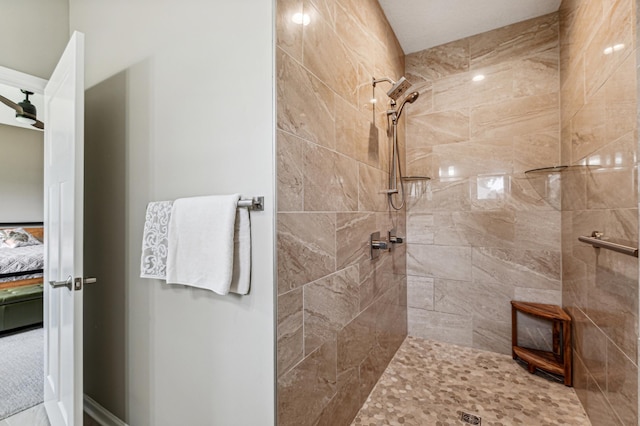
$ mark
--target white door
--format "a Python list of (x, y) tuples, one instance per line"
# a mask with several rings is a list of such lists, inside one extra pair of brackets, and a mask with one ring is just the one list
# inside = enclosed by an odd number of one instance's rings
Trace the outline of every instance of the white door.
[(44, 402), (52, 426), (81, 426), (83, 421), (83, 345), (82, 341), (83, 291), (83, 215), (84, 111), (84, 36), (75, 31), (45, 89), (44, 134), (45, 249), (44, 325), (45, 332)]

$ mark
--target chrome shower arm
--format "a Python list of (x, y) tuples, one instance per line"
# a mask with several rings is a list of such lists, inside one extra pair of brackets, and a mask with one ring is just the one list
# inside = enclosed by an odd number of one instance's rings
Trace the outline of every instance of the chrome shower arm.
[(376, 84), (383, 82), (387, 82), (391, 84), (391, 85), (395, 85), (396, 82), (391, 79), (387, 77), (376, 79), (374, 76), (372, 79), (372, 83), (375, 88)]

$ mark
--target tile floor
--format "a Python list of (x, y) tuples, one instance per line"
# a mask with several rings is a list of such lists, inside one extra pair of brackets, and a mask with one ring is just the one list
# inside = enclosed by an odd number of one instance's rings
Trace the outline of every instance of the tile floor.
[[(525, 367), (515, 362), (510, 356), (411, 337), (407, 337), (354, 420), (352, 426), (372, 425), (437, 426), (478, 424), (485, 426), (535, 425), (540, 426), (563, 425), (579, 426), (591, 425), (573, 389), (543, 374), (530, 375)], [(474, 423), (471, 418), (466, 423), (459, 418), (464, 413), (480, 417), (481, 423)]]
[(0, 421), (0, 426), (50, 426), (46, 412), (43, 404), (39, 404)]
[[(50, 424), (43, 404), (38, 405), (16, 414), (3, 420), (0, 420), (0, 426), (50, 426)], [(83, 422), (84, 426), (100, 426), (98, 422), (85, 413)]]

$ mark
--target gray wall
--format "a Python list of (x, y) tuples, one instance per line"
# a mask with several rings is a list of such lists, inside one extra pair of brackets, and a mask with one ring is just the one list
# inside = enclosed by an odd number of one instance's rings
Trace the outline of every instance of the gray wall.
[(0, 9), (2, 18), (2, 25), (0, 29), (0, 65), (12, 69), (43, 78), (48, 79), (65, 47), (69, 37), (69, 17), (68, 0), (0, 0)]
[(125, 335), (126, 231), (125, 203), (126, 197), (126, 96), (127, 72), (122, 72), (87, 90), (85, 94), (85, 238), (84, 269), (100, 279), (98, 285), (86, 287), (84, 293), (84, 392), (103, 405), (120, 418), (125, 418), (126, 396), (125, 368), (126, 364)]
[(0, 222), (43, 221), (43, 132), (0, 124)]
[[(0, 0), (0, 9), (3, 19), (0, 28), (0, 66), (48, 79), (68, 41), (69, 33), (69, 12), (67, 0), (28, 0), (24, 1)], [(43, 217), (43, 179), (42, 175), (43, 163), (43, 133), (10, 126), (0, 125), (0, 150), (3, 160), (0, 169), (0, 195), (3, 207), (0, 211), (0, 221), (41, 221)], [(4, 198), (20, 199), (19, 203), (7, 203)], [(26, 163), (15, 160), (25, 158)], [(23, 141), (16, 144), (16, 139)]]
[[(274, 191), (273, 6), (271, 1), (202, 2), (198, 0), (158, 3), (150, 0), (99, 2), (70, 0), (70, 28), (86, 33), (86, 182), (85, 207), (86, 235), (85, 274), (98, 276), (99, 284), (85, 289), (85, 393), (131, 425), (270, 425), (274, 419)], [(146, 203), (188, 196), (235, 192), (266, 196), (266, 211), (252, 213), (252, 291), (248, 297), (220, 296), (204, 290), (165, 285), (164, 281), (139, 279), (140, 248)]]

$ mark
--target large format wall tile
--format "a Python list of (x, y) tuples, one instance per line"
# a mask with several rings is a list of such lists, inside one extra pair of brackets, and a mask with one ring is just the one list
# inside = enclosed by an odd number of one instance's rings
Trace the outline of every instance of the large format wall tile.
[(277, 134), (278, 139), (277, 144), (277, 157), (278, 211), (304, 211), (303, 199), (304, 175), (304, 156), (305, 142), (299, 138), (279, 130)]
[(336, 392), (336, 345), (335, 340), (325, 344), (303, 360), (302, 362), (278, 379), (278, 424), (295, 426), (312, 424), (322, 412)]
[[(402, 245), (392, 252), (383, 252), (376, 261), (369, 259), (369, 235), (378, 230), (384, 235), (395, 226), (400, 236), (406, 236), (405, 210), (390, 212), (383, 190), (387, 188), (390, 147), (386, 110), (389, 104), (387, 82), (373, 88), (372, 77), (387, 77), (397, 80), (404, 72), (404, 54), (378, 3), (358, 0), (278, 0), (276, 22), (277, 54), (278, 268), (278, 424), (304, 426), (349, 424), (407, 333), (406, 290), (406, 247)], [(421, 111), (431, 112), (431, 88), (423, 88)], [(298, 11), (310, 17), (308, 25), (294, 24), (291, 18)], [(400, 150), (405, 153), (404, 116), (398, 130)], [(404, 168), (407, 162), (403, 155), (401, 159)], [(378, 104), (370, 102), (373, 94)]]
[(304, 355), (303, 314), (303, 296), (302, 289), (298, 289), (278, 296), (277, 329), (277, 363), (278, 377), (287, 371), (302, 359)]
[(466, 346), (472, 346), (473, 323), (472, 318), (465, 313), (455, 314), (449, 314), (413, 308), (409, 308), (409, 318), (408, 322), (409, 330), (409, 335), (426, 339), (434, 340)]
[(588, 294), (586, 314), (591, 318), (594, 323), (607, 332), (608, 337), (631, 358), (637, 359), (638, 309), (637, 268), (637, 259), (630, 257), (621, 259), (619, 253), (607, 252), (599, 254), (595, 274), (595, 285), (587, 289)]
[(469, 73), (462, 73), (453, 75), (439, 79), (433, 82), (432, 86), (433, 106), (433, 110), (437, 112), (441, 111), (462, 110), (469, 108), (469, 94), (471, 85)]
[(278, 82), (277, 87), (278, 103), (277, 121), (279, 128), (305, 139), (329, 147), (335, 147), (334, 94), (327, 86), (280, 49), (277, 49), (277, 72)]
[(614, 346), (609, 344), (607, 347), (607, 390), (606, 395), (613, 408), (624, 424), (633, 424), (637, 422), (638, 414), (637, 394), (638, 386), (638, 366)]
[[(560, 59), (558, 14), (550, 14), (407, 56), (407, 74), (420, 90), (430, 91), (433, 103), (407, 110), (407, 168), (410, 174), (424, 174), (428, 170), (432, 179), (424, 196), (411, 203), (407, 218), (409, 293), (419, 299), (409, 302), (410, 333), (500, 352), (510, 352), (510, 300), (517, 296), (561, 304), (561, 266), (560, 227), (561, 192), (559, 175), (524, 175), (526, 170), (560, 164)], [(546, 338), (546, 324), (525, 321), (527, 339), (537, 343)], [(413, 278), (434, 280), (434, 303), (432, 308), (424, 299), (429, 289)], [(480, 81), (471, 81), (479, 73), (485, 77)], [(443, 327), (444, 332), (436, 331), (435, 326)]]
[(368, 116), (359, 112), (357, 108), (350, 104), (346, 101), (338, 97), (335, 104), (336, 110), (335, 118), (336, 134), (336, 150), (344, 155), (374, 167), (379, 167), (380, 163), (378, 134), (371, 134), (371, 118)]
[[(585, 86), (587, 98), (597, 92), (600, 88), (611, 76), (613, 72), (635, 48), (635, 28), (636, 24), (635, 7), (635, 0), (615, 0), (608, 14), (598, 25), (592, 26), (594, 33), (593, 37), (589, 42), (584, 53), (585, 61)], [(616, 46), (611, 53), (607, 54), (605, 49)]]
[(560, 252), (552, 251), (539, 251), (535, 250), (484, 248), (473, 248), (472, 259), (473, 280), (482, 281), (495, 281), (510, 285), (551, 290), (560, 289), (561, 285), (560, 281), (561, 271)]
[(514, 96), (516, 97), (541, 95), (551, 93), (558, 93), (560, 89), (558, 76), (559, 70), (559, 48), (557, 47), (518, 61), (514, 62)]
[(477, 107), (471, 110), (470, 125), (470, 133), (473, 138), (488, 138), (516, 136), (547, 131), (559, 131), (558, 112), (558, 98), (557, 93), (537, 96), (524, 97), (505, 101), (497, 104)]
[(558, 147), (558, 143), (559, 139), (557, 130), (545, 133), (535, 133), (522, 136), (516, 136), (513, 140), (513, 153), (514, 159), (513, 169), (514, 173), (522, 173), (529, 170), (546, 167), (550, 165), (561, 165), (560, 154)]
[(512, 138), (493, 138), (485, 140), (479, 139), (451, 144), (438, 145), (433, 147), (432, 168), (441, 176), (461, 178), (485, 174), (505, 174), (510, 173), (513, 167), (513, 161)]
[(477, 35), (469, 38), (470, 66), (472, 70), (505, 61), (512, 60), (557, 48), (558, 44), (558, 15), (554, 13), (548, 15), (514, 24), (495, 30)]
[(358, 275), (357, 267), (351, 267), (340, 271), (304, 286), (304, 328), (305, 354), (309, 354), (325, 342), (336, 338), (337, 333), (356, 316), (359, 310)]
[(294, 22), (293, 18), (294, 14), (303, 14), (303, 0), (279, 0), (278, 3), (276, 19), (276, 39), (277, 46), (284, 50), (298, 61), (302, 61), (302, 26)]
[(557, 211), (519, 211), (516, 213), (515, 240), (519, 248), (528, 250), (557, 251), (561, 243), (561, 237), (560, 233), (561, 227), (561, 214)]
[(377, 307), (372, 305), (361, 312), (358, 316), (338, 332), (337, 341), (338, 349), (337, 370), (339, 374), (354, 368), (358, 368), (373, 348), (376, 342), (375, 330), (376, 324)]
[[(515, 69), (515, 62), (502, 62), (475, 70), (469, 73), (467, 77), (471, 82), (469, 86), (470, 91), (468, 95), (470, 99), (470, 106), (474, 107), (486, 104), (494, 104), (514, 97), (515, 79), (514, 73)], [(477, 82), (470, 79), (474, 77), (482, 75), (485, 78)]]
[(599, 425), (623, 426), (623, 423), (619, 419), (608, 401), (604, 395), (601, 389), (593, 378), (589, 375), (587, 375), (587, 383), (586, 400), (584, 404), (588, 416), (592, 424)]
[(434, 307), (435, 311), (453, 314), (459, 314), (463, 313), (473, 315), (474, 319), (479, 318), (492, 319), (506, 324), (510, 322), (511, 316), (511, 307), (510, 302), (513, 298), (513, 287), (502, 283), (458, 281), (437, 278), (435, 282)]
[(432, 278), (409, 275), (407, 278), (407, 301), (408, 307), (426, 310), (434, 310), (434, 279)]
[[(408, 115), (407, 122), (408, 123), (407, 136), (411, 142), (409, 146), (424, 147), (465, 141), (469, 139), (469, 116), (467, 110), (452, 110), (417, 116)], [(409, 162), (411, 162), (410, 152), (408, 150)]]
[(471, 247), (441, 246), (429, 245), (409, 244), (408, 248), (407, 271), (408, 275), (426, 276), (440, 278), (446, 278), (463, 281), (471, 279)]
[(512, 346), (510, 339), (512, 331), (511, 326), (508, 322), (496, 320), (485, 317), (474, 317), (473, 322), (473, 335), (472, 337), (473, 347), (504, 354), (512, 354)]
[(336, 235), (337, 261), (338, 269), (368, 261), (370, 256), (369, 243), (369, 235), (377, 229), (377, 222), (375, 214), (369, 213), (337, 213)]
[(306, 68), (344, 98), (355, 105), (357, 101), (358, 67), (356, 60), (351, 56), (331, 25), (323, 19), (310, 20), (312, 21), (304, 28), (303, 47), (303, 63)]
[(638, 259), (578, 242), (576, 237), (600, 230), (608, 238), (630, 245), (638, 245), (637, 123), (637, 85), (636, 2), (632, 0), (614, 0), (606, 2), (572, 2), (564, 0), (561, 18), (562, 145), (562, 163), (573, 165), (591, 165), (562, 174), (562, 188), (563, 304), (573, 317), (575, 334), (576, 390), (593, 424), (636, 424), (638, 420), (637, 350), (638, 334)]
[(355, 211), (358, 207), (358, 170), (356, 161), (347, 157), (313, 144), (307, 144), (304, 155), (304, 205), (306, 211)]
[(432, 48), (407, 55), (406, 60), (406, 67), (413, 75), (418, 76), (427, 81), (431, 81), (452, 75), (468, 71), (469, 67), (469, 43), (468, 39), (463, 39)]
[(334, 272), (336, 259), (335, 232), (336, 221), (335, 214), (317, 213), (289, 213), (278, 215), (278, 287), (279, 293), (283, 293)]
[(600, 92), (583, 105), (570, 122), (571, 128), (571, 149), (572, 161), (582, 158), (590, 154), (598, 148), (606, 138), (606, 120), (605, 101), (604, 94)]
[(358, 205), (359, 211), (375, 211), (377, 212), (386, 211), (388, 207), (387, 202), (387, 195), (384, 191), (389, 187), (388, 174), (376, 168), (371, 167), (364, 164), (359, 164), (359, 182)]
[(334, 26), (335, 21), (336, 17), (336, 0), (304, 0), (307, 12), (317, 12), (326, 20), (329, 25)]
[(337, 424), (348, 424), (355, 417), (361, 406), (360, 387), (360, 379), (358, 370), (354, 368), (337, 375), (337, 390), (334, 396), (325, 407), (317, 422), (313, 426), (333, 426)]

